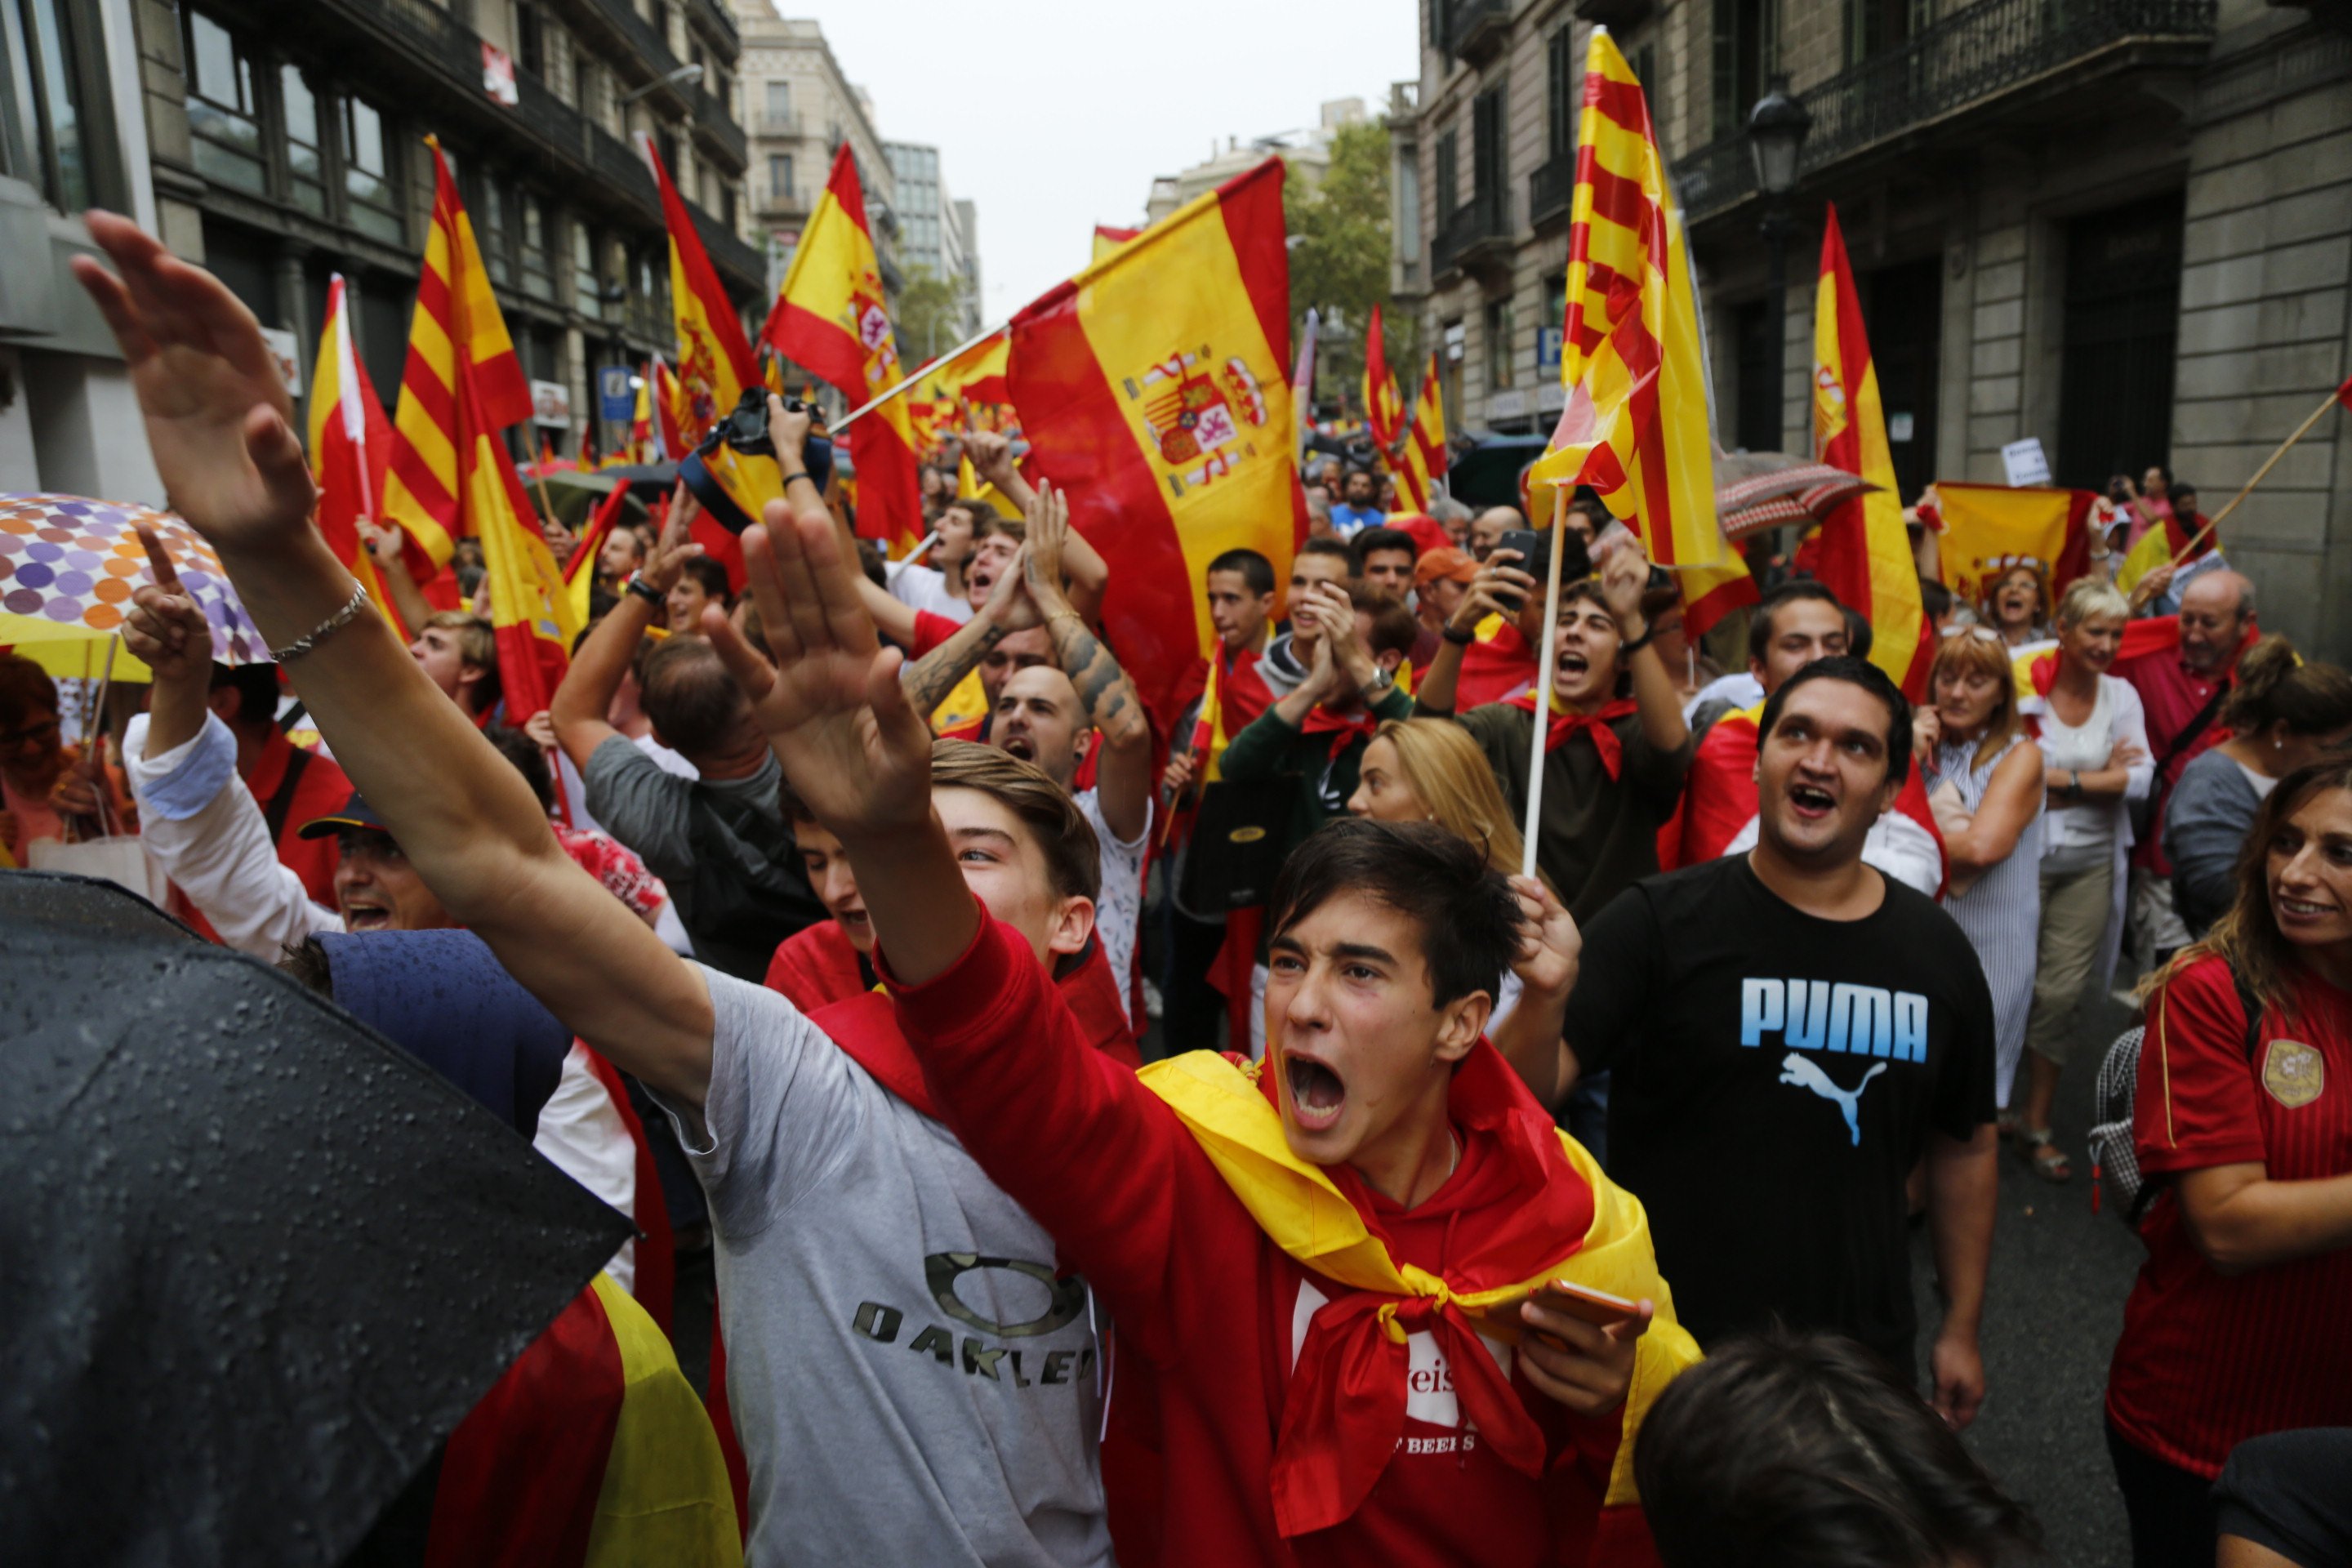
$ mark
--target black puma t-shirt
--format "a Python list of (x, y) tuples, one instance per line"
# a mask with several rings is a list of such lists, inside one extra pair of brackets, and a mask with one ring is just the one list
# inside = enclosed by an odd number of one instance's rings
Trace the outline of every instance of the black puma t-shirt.
[(1981, 964), (1959, 928), (1936, 902), (1889, 879), (1880, 910), (1856, 921), (1831, 921), (1802, 912), (1767, 889), (1742, 854), (1639, 882), (1611, 902), (1588, 927), (1563, 1032), (1584, 1073), (1610, 1070), (1609, 1173), (1643, 1201), (1679, 1318), (1703, 1343), (1771, 1321), (1851, 1334), (1905, 1371), (1914, 1366), (1915, 1325), (1906, 1233), (1905, 1178), (1924, 1151), (1930, 1128), (1963, 1141), (1994, 1117), (1994, 1018)]

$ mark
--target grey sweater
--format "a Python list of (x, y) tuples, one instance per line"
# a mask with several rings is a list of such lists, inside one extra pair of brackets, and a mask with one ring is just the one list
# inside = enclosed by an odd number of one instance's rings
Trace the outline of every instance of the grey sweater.
[(2239, 763), (2217, 749), (2201, 753), (2186, 766), (2166, 805), (2162, 839), (2164, 851), (2172, 866), (2176, 909), (2193, 937), (2202, 937), (2235, 898), (2235, 867), (2263, 798)]

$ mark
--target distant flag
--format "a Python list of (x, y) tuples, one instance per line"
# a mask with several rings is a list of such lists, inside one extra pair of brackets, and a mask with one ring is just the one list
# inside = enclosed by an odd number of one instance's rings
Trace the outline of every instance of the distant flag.
[[(856, 162), (846, 141), (839, 149), (824, 193), (805, 226), (761, 337), (780, 353), (809, 370), (839, 390), (854, 409), (862, 407), (903, 379)], [(894, 398), (859, 418), (851, 435), (860, 500), (858, 531), (870, 539), (909, 545), (924, 532), (914, 436), (904, 399)]]
[(1273, 158), (1195, 200), (1020, 311), (1012, 321), (1010, 387), (1031, 447), (1030, 469), (1068, 491), (1074, 525), (1121, 569), (1113, 574), (1104, 611), (1106, 628), (1163, 733), (1176, 722), (1181, 682), (1215, 644), (1199, 588), (1208, 561), (1231, 547), (1257, 549), (1284, 574), (1305, 521), (1289, 398), (1288, 272), (1282, 205), (1283, 163)]
[(320, 532), (337, 557), (367, 589), (373, 603), (397, 626), (398, 616), (381, 582), (359, 523), (376, 519), (392, 447), (391, 427), (365, 371), (359, 366), (346, 321), (344, 279), (339, 273), (331, 276), (308, 405), (308, 451), (320, 492), (316, 510)]
[(641, 464), (658, 460), (653, 454), (657, 437), (655, 433), (653, 416), (653, 387), (652, 363), (648, 361), (642, 374), (636, 376), (631, 421), (630, 460)]
[(1097, 225), (1093, 231), (1091, 262), (1099, 262), (1139, 236), (1142, 231), (1139, 229)]
[(1815, 455), (1823, 463), (1859, 476), (1880, 488), (1847, 501), (1823, 521), (1800, 557), (1843, 604), (1864, 616), (1874, 630), (1871, 658), (1914, 702), (1926, 700), (1926, 671), (1934, 651), (1927, 641), (1916, 563), (1902, 516), (1903, 507), (1886, 435), (1877, 376), (1834, 205), (1828, 208), (1817, 290), (1813, 404)]
[(1965, 605), (1980, 605), (1986, 591), (2003, 574), (2021, 564), (2041, 572), (2053, 601), (2089, 564), (2089, 532), (2084, 524), (2097, 498), (2094, 491), (2043, 488), (2017, 488), (1939, 481), (1937, 489), (1944, 528), (1937, 540), (1939, 577)]
[(1397, 471), (1401, 486), (1411, 503), (1411, 510), (1425, 513), (1437, 495), (1438, 483), (1449, 470), (1446, 435), (1437, 357), (1434, 352), (1428, 356), (1425, 372), (1407, 426)]
[(470, 369), (460, 365), (457, 420), (463, 505), (471, 530), (481, 541), (506, 713), (515, 722), (546, 709), (568, 663), (568, 652), (581, 622), (572, 615), (571, 595), (550, 552), (505, 442), (481, 418)]
[(928, 450), (962, 428), (1000, 429), (1012, 423), (1006, 373), (1009, 356), (1009, 334), (1002, 328), (925, 365), (893, 402), (904, 402), (914, 443), (918, 450)]
[(1533, 470), (1546, 493), (1555, 485), (1591, 485), (1612, 513), (1635, 531), (1654, 562), (1681, 577), (1688, 631), (1696, 637), (1736, 605), (1755, 601), (1758, 592), (1739, 556), (1723, 538), (1713, 503), (1712, 436), (1696, 299), (1682, 226), (1640, 85), (1605, 29), (1594, 29), (1589, 47), (1572, 198), (1562, 369), (1567, 401), (1547, 452)]
[(1385, 459), (1394, 454), (1402, 432), (1404, 411), (1396, 381), (1389, 367), (1385, 353), (1383, 320), (1380, 305), (1373, 306), (1366, 338), (1366, 355), (1361, 393), (1366, 419), (1377, 447)]
[(2205, 529), (2202, 518), (2182, 518), (2176, 512), (2168, 512), (2142, 533), (2120, 563), (2116, 580), (2116, 586), (2127, 595), (2152, 568), (2171, 564), (2194, 540), (2198, 548), (2187, 559), (2192, 560), (2220, 550), (2218, 532)]
[(681, 447), (669, 450), (672, 460), (684, 457), (686, 448), (700, 441), (713, 421), (733, 412), (744, 390), (763, 384), (734, 306), (718, 279), (688, 208), (677, 191), (651, 138), (640, 132), (639, 147), (656, 176), (668, 235), (672, 305), (678, 361), (677, 379), (686, 398), (681, 416)]
[(436, 191), (393, 433), (380, 514), (404, 531), (404, 555), (413, 576), (424, 584), (448, 563), (462, 531), (457, 403), (461, 371), (472, 374), (482, 428), (495, 431), (530, 417), (530, 389), (483, 264), (472, 226), (436, 139), (425, 138), (433, 153)]
[(1291, 385), (1294, 428), (1301, 457), (1313, 426), (1312, 412), (1313, 392), (1319, 333), (1319, 311), (1311, 306), (1307, 311), (1295, 359)]
[(598, 575), (597, 561), (625, 508), (629, 491), (628, 484), (617, 481), (593, 510), (588, 527), (578, 535), (572, 555), (562, 570), (574, 626), (585, 626), (589, 616), (591, 596)]
[(664, 360), (657, 355), (652, 360), (652, 430), (658, 456), (649, 460), (675, 462), (681, 459), (691, 447), (687, 435), (691, 426), (691, 404), (688, 394)]

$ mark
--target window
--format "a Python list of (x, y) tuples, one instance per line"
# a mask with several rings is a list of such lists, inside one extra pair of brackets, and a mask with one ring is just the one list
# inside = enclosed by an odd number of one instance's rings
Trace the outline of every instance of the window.
[(1577, 122), (1581, 105), (1582, 68), (1575, 52), (1570, 26), (1561, 26), (1550, 37), (1547, 46), (1547, 113), (1546, 162), (1555, 163), (1574, 162)]
[(268, 190), (251, 59), (227, 30), (207, 16), (192, 10), (189, 14), (187, 57), (191, 68), (191, 90), (187, 101), (196, 168), (209, 179), (256, 193)]
[(300, 68), (288, 63), (280, 68), (280, 91), (286, 125), (290, 197), (294, 204), (320, 219), (329, 216), (323, 135), (317, 98)]
[(603, 118), (601, 74), (594, 61), (587, 55), (576, 53), (572, 56), (572, 82), (575, 105), (583, 114), (593, 121), (602, 124)]
[(1480, 94), (1473, 103), (1473, 200), (1479, 205), (1486, 232), (1503, 232), (1507, 206), (1506, 90), (1499, 87)]
[(485, 173), (480, 184), (478, 241), (492, 282), (508, 285), (512, 280), (509, 254), (511, 242), (507, 214), (507, 201), (502, 188), (496, 179)]
[(764, 100), (763, 113), (765, 121), (771, 125), (782, 126), (793, 118), (791, 83), (783, 80), (769, 80), (763, 84)]
[(393, 245), (405, 242), (405, 224), (396, 184), (392, 176), (381, 112), (356, 97), (342, 99), (345, 192), (349, 201), (348, 222), (361, 232)]
[(553, 265), (549, 247), (546, 217), (542, 203), (536, 195), (525, 194), (520, 199), (521, 219), (521, 268), (523, 289), (530, 296), (552, 302), (555, 298)]
[(536, 77), (544, 77), (547, 65), (543, 22), (534, 5), (527, 0), (519, 0), (514, 8), (514, 59), (518, 68)]
[[(93, 68), (103, 64), (103, 48), (95, 11), (68, 0), (12, 0), (25, 52), (13, 79), (0, 68), (0, 109), (5, 109), (6, 126), (0, 133), (7, 171), (39, 187), (47, 203), (61, 211), (74, 213), (108, 200), (121, 205), (125, 198), (112, 193), (113, 147), (102, 79), (94, 79)], [(12, 101), (21, 92), (26, 101)]]
[(770, 195), (772, 203), (782, 205), (794, 200), (793, 157), (789, 154), (771, 154), (768, 160)]
[(737, 189), (732, 184), (722, 183), (719, 193), (720, 199), (718, 215), (724, 228), (731, 234), (737, 228)]
[(1741, 133), (1749, 110), (1760, 99), (1777, 58), (1777, 0), (1712, 0), (1712, 81), (1714, 106), (1714, 135), (1718, 139)]
[(1407, 258), (1417, 257), (1422, 247), (1419, 167), (1413, 157), (1409, 155), (1398, 161), (1396, 171), (1395, 213), (1398, 253)]
[(1437, 227), (1443, 230), (1451, 220), (1458, 204), (1458, 132), (1449, 128), (1437, 138), (1434, 175)]
[(594, 241), (585, 223), (574, 223), (572, 227), (574, 305), (581, 314), (593, 318), (602, 318), (602, 287), (595, 260), (596, 249)]
[(1486, 351), (1488, 390), (1493, 391), (1509, 390), (1517, 384), (1513, 357), (1516, 352), (1513, 304), (1508, 299), (1489, 301), (1486, 309)]

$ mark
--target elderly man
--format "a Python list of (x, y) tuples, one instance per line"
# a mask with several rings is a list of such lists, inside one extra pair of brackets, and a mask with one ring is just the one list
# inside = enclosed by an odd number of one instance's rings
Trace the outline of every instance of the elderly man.
[(2239, 656), (2254, 633), (2254, 587), (2248, 579), (2234, 571), (2210, 569), (2183, 590), (2177, 641), (2115, 662), (2111, 673), (2131, 684), (2143, 700), (2157, 775), (2151, 794), (2149, 822), (2132, 852), (2130, 910), (2136, 956), (2151, 965), (2188, 941), (2188, 932), (2172, 906), (2169, 867), (2161, 847), (2163, 817), (2172, 790), (2189, 762), (2225, 737), (2217, 719), (2231, 686)]
[(1496, 506), (1477, 514), (1470, 523), (1467, 548), (1475, 560), (1484, 564), (1492, 552), (1498, 546), (1505, 532), (1527, 527), (1525, 517), (1514, 507)]

